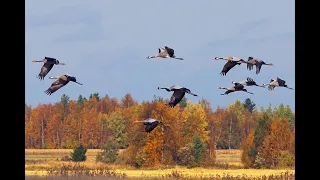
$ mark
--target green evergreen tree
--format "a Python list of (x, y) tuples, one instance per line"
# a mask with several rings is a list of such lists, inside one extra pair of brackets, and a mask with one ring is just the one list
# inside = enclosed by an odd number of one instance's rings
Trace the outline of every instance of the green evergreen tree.
[(75, 162), (79, 162), (87, 160), (86, 159), (86, 155), (87, 149), (81, 144), (75, 148), (71, 154), (71, 160)]
[(61, 116), (61, 120), (65, 120), (65, 119), (69, 113), (69, 109), (70, 97), (65, 94), (63, 94), (61, 98), (60, 105), (61, 103), (61, 112), (62, 112)]
[(195, 133), (192, 139), (193, 151), (194, 159), (195, 163), (199, 163), (204, 157), (205, 153), (205, 146), (200, 136), (196, 133), (196, 135)]
[(287, 119), (288, 119), (289, 124), (291, 128), (294, 126), (295, 121), (295, 117), (294, 113), (291, 109), (289, 105), (285, 106), (284, 106), (282, 102), (277, 108), (275, 107), (273, 111), (273, 113), (277, 116), (281, 118), (284, 117)]
[(89, 99), (93, 98), (94, 96), (98, 102), (100, 98), (99, 93), (95, 92), (97, 93), (90, 94)]
[[(248, 155), (256, 160), (260, 162), (261, 159), (256, 159), (257, 157), (259, 148), (261, 147), (264, 141), (265, 137), (269, 135), (271, 131), (271, 126), (272, 120), (270, 116), (268, 111), (263, 113), (262, 117), (258, 119), (258, 123), (254, 133), (253, 143), (253, 147), (252, 148), (251, 147)], [(259, 166), (255, 165), (253, 166), (257, 167)]]
[(126, 139), (125, 122), (124, 118), (120, 111), (115, 111), (111, 113), (110, 117), (107, 122), (108, 126), (108, 130), (109, 129), (114, 132), (112, 133), (116, 141), (119, 146), (119, 148), (124, 148), (126, 145)]
[(243, 104), (243, 105), (247, 110), (248, 108), (248, 110), (252, 115), (252, 113), (255, 108), (256, 104), (249, 98), (247, 98)]

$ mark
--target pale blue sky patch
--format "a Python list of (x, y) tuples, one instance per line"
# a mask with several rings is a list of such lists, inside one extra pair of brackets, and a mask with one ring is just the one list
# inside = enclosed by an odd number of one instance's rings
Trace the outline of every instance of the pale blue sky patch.
[[(66, 94), (75, 100), (81, 94), (88, 97), (91, 93), (97, 92), (102, 96), (108, 95), (120, 99), (127, 93), (131, 93), (135, 99), (140, 102), (153, 99), (153, 95), (169, 98), (171, 93), (156, 90), (158, 86), (182, 85), (190, 88), (194, 93), (198, 93), (200, 97), (187, 96), (193, 103), (203, 97), (210, 101), (214, 110), (217, 106), (224, 107), (238, 99), (243, 102), (249, 96), (258, 106), (279, 105), (281, 102), (295, 108), (295, 91), (283, 88), (277, 88), (271, 92), (263, 88), (253, 87), (246, 88), (255, 95), (244, 93), (233, 93), (228, 96), (220, 96), (225, 91), (216, 89), (220, 86), (227, 87), (232, 85), (230, 81), (241, 81), (250, 76), (260, 84), (267, 83), (278, 76), (286, 81), (289, 86), (295, 88), (295, 58), (294, 1), (287, 0), (279, 1), (255, 1), (251, 0), (237, 1), (219, 1), (205, 0), (201, 1), (181, 0), (172, 1), (168, 0), (158, 1), (141, 0), (131, 1), (118, 0), (120, 1), (103, 0), (89, 1), (85, 0), (49, 1), (27, 0), (26, 5), (26, 103), (35, 106), (41, 103), (59, 101), (62, 94)], [(235, 56), (247, 60), (250, 55), (261, 59), (268, 63), (273, 63), (275, 67), (263, 66), (260, 74), (256, 76), (255, 71), (248, 71), (245, 65), (238, 66), (229, 71), (227, 75), (223, 77), (219, 75), (226, 61), (211, 59), (217, 56)], [(65, 73), (76, 76), (78, 81), (85, 85), (70, 83), (49, 97), (43, 92), (54, 82), (48, 79), (49, 76), (56, 76)], [(32, 63), (33, 58), (39, 60), (45, 56), (54, 57), (68, 65), (61, 67), (54, 67), (43, 82), (36, 78), (43, 63)], [(169, 59), (146, 59), (146, 57), (159, 53), (157, 48), (165, 45), (174, 49), (177, 57), (183, 57), (184, 61)]]

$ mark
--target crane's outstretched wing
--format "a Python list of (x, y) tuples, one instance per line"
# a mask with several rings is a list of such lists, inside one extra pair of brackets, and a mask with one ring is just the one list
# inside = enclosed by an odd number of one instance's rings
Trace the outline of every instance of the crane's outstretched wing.
[(247, 79), (247, 83), (249, 86), (256, 85), (258, 85), (256, 83), (252, 78), (248, 77)]
[(159, 49), (158, 47), (159, 52), (158, 50), (159, 53), (166, 51), (165, 49), (160, 47)]
[(53, 63), (44, 63), (42, 67), (38, 76), (37, 77), (42, 80), (44, 79), (44, 78), (52, 68), (54, 65)]
[(144, 122), (145, 128), (145, 132), (148, 132), (149, 133), (158, 126), (159, 122), (158, 121), (154, 121), (152, 122)]
[(251, 71), (252, 70), (255, 63), (256, 63), (254, 58), (253, 57), (249, 57), (247, 63), (248, 61), (247, 65), (247, 69)]
[(227, 90), (227, 92), (226, 90), (224, 94), (220, 94), (223, 95), (228, 95), (230, 93), (235, 92), (231, 90)]
[(277, 86), (272, 85), (268, 85), (268, 90), (270, 91), (275, 90), (273, 89)]
[(227, 61), (227, 62), (224, 66), (220, 74), (223, 76), (225, 76), (229, 70), (233, 68), (235, 65), (239, 64), (241, 64), (235, 61)]
[(57, 59), (49, 57), (45, 57), (45, 60), (46, 58), (47, 62), (50, 62), (54, 63)]
[(184, 91), (178, 91), (180, 90), (176, 91), (172, 94), (172, 95), (168, 104), (170, 107), (174, 107), (180, 102), (183, 97), (184, 97), (185, 93)]
[(248, 77), (247, 76), (247, 81), (250, 82), (254, 82), (254, 80), (252, 78)]
[(44, 92), (48, 95), (50, 95), (55, 92), (59, 89), (66, 85), (69, 81), (66, 81), (60, 78), (58, 79), (51, 84), (51, 86)]
[(256, 64), (256, 74), (259, 74), (262, 66), (262, 64), (263, 63), (259, 62), (257, 63)]
[(244, 86), (243, 85), (239, 83), (235, 83), (234, 87), (236, 91), (244, 89)]
[(286, 81), (283, 80), (278, 77), (277, 76), (277, 81), (279, 85), (280, 86), (281, 86), (285, 85)]
[(173, 57), (174, 55), (174, 50), (173, 49), (166, 46), (164, 46), (168, 53), (170, 57)]

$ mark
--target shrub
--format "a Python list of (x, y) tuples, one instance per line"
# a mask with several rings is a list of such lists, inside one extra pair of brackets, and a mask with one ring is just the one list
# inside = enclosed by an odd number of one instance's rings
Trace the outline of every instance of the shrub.
[(98, 153), (96, 157), (96, 161), (99, 162), (108, 163), (112, 163), (116, 161), (118, 154), (117, 144), (111, 140), (108, 140), (106, 144), (104, 145), (102, 149), (103, 151)]
[(179, 152), (178, 150), (179, 164), (182, 165), (186, 166), (189, 168), (197, 166), (199, 166), (201, 161), (203, 165), (202, 159), (203, 160), (205, 157), (206, 153), (205, 151), (206, 147), (201, 138), (198, 134), (194, 134), (193, 139), (192, 137), (192, 142), (187, 144), (185, 147), (180, 148)]
[(75, 148), (71, 154), (71, 160), (75, 162), (85, 161), (86, 159), (86, 155), (85, 155), (87, 151), (87, 149), (81, 144)]
[(178, 152), (179, 162), (179, 164), (185, 166), (190, 167), (194, 167), (195, 163), (194, 164), (195, 158), (193, 154), (193, 147), (191, 143), (190, 143), (188, 144), (187, 145), (187, 146), (180, 148)]
[(68, 155), (66, 155), (62, 157), (61, 160), (62, 161), (70, 161), (71, 159), (72, 158)]
[(263, 166), (264, 161), (265, 161), (262, 156), (258, 153), (255, 160), (254, 164), (254, 168), (257, 169), (261, 169)]
[(295, 163), (295, 160), (293, 155), (288, 151), (281, 151), (280, 156), (278, 160), (279, 160), (278, 167), (282, 168), (293, 167), (294, 167)]
[(142, 148), (138, 150), (136, 157), (136, 167), (138, 167), (138, 168), (142, 166), (145, 162), (146, 160), (146, 153), (144, 149), (145, 148)]

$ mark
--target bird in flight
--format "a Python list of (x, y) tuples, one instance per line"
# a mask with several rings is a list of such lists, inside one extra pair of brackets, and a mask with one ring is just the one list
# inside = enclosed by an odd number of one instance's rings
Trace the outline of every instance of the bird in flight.
[(162, 88), (158, 87), (158, 90), (163, 89), (167, 90), (168, 92), (173, 91), (174, 93), (172, 95), (168, 104), (171, 107), (175, 107), (182, 99), (185, 95), (185, 93), (187, 93), (194, 96), (198, 96), (198, 95), (191, 92), (190, 89), (176, 85), (172, 85), (174, 86), (166, 87)]
[(167, 126), (170, 126), (168, 125), (163, 124), (163, 122), (159, 120), (150, 118), (148, 118), (148, 119), (140, 121), (134, 121), (134, 123), (143, 123), (143, 124), (145, 127), (143, 132), (145, 132), (149, 133), (156, 128), (159, 124)]
[(223, 67), (222, 72), (221, 70), (220, 75), (225, 76), (226, 76), (226, 75), (231, 69), (237, 65), (241, 65), (243, 63), (248, 63), (242, 59), (241, 59), (236, 61), (232, 60), (228, 60), (224, 66)]
[(217, 89), (223, 89), (228, 90), (223, 94), (220, 95), (228, 95), (230, 93), (237, 91), (242, 91), (250, 94), (254, 94), (252, 93), (247, 91), (247, 89), (245, 89), (243, 85), (236, 82), (231, 82), (235, 85), (233, 86), (228, 88), (220, 87)]
[(247, 63), (247, 68), (250, 72), (253, 68), (254, 65), (256, 68), (256, 74), (259, 74), (262, 66), (263, 65), (273, 66), (273, 64), (271, 63), (266, 63), (260, 59), (252, 57), (249, 57)]
[(54, 65), (65, 65), (65, 63), (60, 63), (60, 61), (54, 58), (46, 57), (44, 59), (40, 60), (32, 60), (32, 62), (42, 62), (44, 63), (40, 71), (39, 75), (36, 76), (41, 80), (45, 79), (44, 78), (50, 71)]
[(293, 88), (289, 87), (286, 85), (286, 81), (283, 80), (278, 77), (276, 78), (278, 79), (271, 79), (269, 84), (263, 84), (263, 86), (268, 86), (268, 90), (272, 91), (272, 89), (273, 91), (275, 87), (283, 87), (293, 90)]
[(147, 59), (155, 58), (159, 57), (160, 58), (172, 58), (180, 60), (184, 60), (183, 58), (179, 58), (175, 56), (174, 51), (173, 49), (168, 47), (169, 46), (164, 46), (164, 48), (159, 47), (158, 50), (159, 50), (158, 54), (157, 54), (154, 56), (147, 56)]
[(80, 83), (78, 81), (77, 83), (76, 77), (70, 75), (64, 74), (65, 75), (61, 75), (56, 77), (49, 77), (49, 79), (56, 79), (51, 85), (45, 92), (46, 94), (50, 95), (66, 85), (70, 82), (70, 81), (76, 83), (80, 85), (84, 85)]
[(239, 82), (232, 81), (232, 83), (238, 83), (245, 86), (253, 86), (264, 87), (262, 88), (266, 87), (262, 85), (258, 85), (252, 78), (248, 77), (247, 76), (247, 80)]

